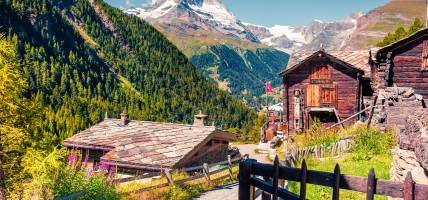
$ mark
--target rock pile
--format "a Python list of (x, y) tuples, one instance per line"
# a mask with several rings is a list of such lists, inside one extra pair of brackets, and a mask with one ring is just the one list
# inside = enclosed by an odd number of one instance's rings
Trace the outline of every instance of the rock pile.
[(377, 107), (375, 108), (373, 116), (373, 123), (379, 127), (381, 131), (384, 131), (388, 128), (392, 128), (399, 131), (398, 138), (398, 146), (392, 151), (393, 155), (393, 160), (392, 167), (390, 172), (392, 180), (400, 181), (404, 181), (405, 176), (409, 171), (412, 173), (414, 180), (418, 183), (428, 184), (428, 133), (427, 129), (428, 119), (428, 109), (424, 107), (424, 103), (421, 98), (419, 98), (412, 88), (404, 87), (389, 87), (378, 91), (378, 98), (376, 102)]
[(407, 172), (411, 171), (414, 180), (418, 183), (428, 184), (428, 133), (427, 129), (428, 121), (428, 109), (424, 107), (423, 101), (419, 99), (412, 88), (398, 87), (390, 87), (379, 91), (378, 102), (375, 104), (379, 106), (375, 110), (373, 118), (373, 123), (377, 125), (381, 130), (385, 130), (387, 128), (394, 128), (399, 131), (398, 138), (398, 146), (392, 151), (393, 155), (393, 165), (390, 172), (392, 180), (403, 181)]
[(374, 112), (373, 121), (380, 129), (381, 131), (385, 131), (386, 128), (394, 128), (401, 129), (405, 126), (406, 122), (407, 115), (411, 113), (416, 109), (423, 109), (423, 103), (417, 96), (412, 88), (406, 87), (389, 87), (379, 91), (378, 99), (376, 103), (377, 107)]

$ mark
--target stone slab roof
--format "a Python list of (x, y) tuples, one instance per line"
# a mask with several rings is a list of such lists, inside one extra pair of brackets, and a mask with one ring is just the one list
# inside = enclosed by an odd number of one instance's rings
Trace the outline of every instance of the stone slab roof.
[(143, 121), (130, 120), (127, 125), (122, 126), (119, 119), (105, 119), (105, 120), (65, 140), (64, 145), (71, 148), (75, 147), (87, 149), (99, 150), (108, 152), (101, 157), (101, 160), (112, 164), (116, 164), (120, 167), (148, 169), (157, 170), (161, 168), (173, 168), (179, 165), (185, 157), (213, 138), (218, 138), (230, 141), (236, 140), (235, 135), (229, 132), (219, 130), (212, 126), (198, 126), (179, 124)]
[[(370, 56), (370, 55), (369, 51), (363, 50), (355, 51), (343, 50), (331, 50), (327, 51), (324, 51), (328, 54), (354, 67), (363, 71), (364, 71), (364, 77), (370, 77), (371, 71), (369, 62)], [(311, 51), (298, 51), (291, 54), (287, 69), (286, 70), (293, 68), (305, 60), (310, 56), (317, 52)]]

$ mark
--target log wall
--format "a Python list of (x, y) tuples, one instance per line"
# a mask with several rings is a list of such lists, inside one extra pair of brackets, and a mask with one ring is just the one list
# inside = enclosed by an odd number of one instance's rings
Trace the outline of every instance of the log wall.
[(424, 99), (428, 99), (428, 71), (421, 71), (422, 58), (423, 44), (421, 43), (413, 47), (409, 47), (393, 56), (392, 74), (392, 79), (389, 83), (389, 86), (408, 87), (412, 87), (415, 91), (415, 93), (423, 95)]

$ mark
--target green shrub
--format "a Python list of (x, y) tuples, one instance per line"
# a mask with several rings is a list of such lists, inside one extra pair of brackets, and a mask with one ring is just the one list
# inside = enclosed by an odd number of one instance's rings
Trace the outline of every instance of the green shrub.
[(30, 183), (24, 183), (24, 192), (25, 198), (28, 198), (36, 196), (40, 199), (52, 199), (55, 197), (61, 197), (85, 190), (85, 194), (79, 198), (84, 200), (99, 199), (119, 199), (119, 195), (115, 188), (113, 177), (114, 174), (107, 173), (105, 166), (100, 166), (100, 170), (93, 171), (84, 167), (85, 161), (82, 163), (76, 151), (73, 151), (68, 158), (68, 164), (66, 164), (68, 151), (64, 149), (56, 150), (49, 153), (33, 150), (28, 151), (23, 160), (24, 167), (24, 171), (31, 179)]
[(356, 138), (354, 147), (353, 148), (354, 155), (354, 159), (360, 160), (361, 159), (367, 160), (371, 159), (375, 155), (388, 154), (391, 148), (393, 148), (397, 143), (396, 134), (389, 130), (385, 133), (381, 133), (381, 132), (373, 128), (360, 127), (353, 132), (354, 137)]
[(333, 129), (327, 130), (323, 129), (322, 125), (319, 119), (315, 118), (313, 123), (310, 128), (303, 133), (304, 134), (299, 134), (294, 136), (293, 139), (295, 143), (299, 147), (309, 147), (324, 144), (322, 145), (328, 146), (333, 144), (340, 140), (341, 133), (340, 135), (338, 129)]
[(163, 199), (166, 200), (187, 200), (198, 196), (202, 193), (204, 189), (203, 186), (199, 185), (184, 185), (182, 186), (178, 185), (176, 186), (170, 187), (167, 192), (164, 193)]

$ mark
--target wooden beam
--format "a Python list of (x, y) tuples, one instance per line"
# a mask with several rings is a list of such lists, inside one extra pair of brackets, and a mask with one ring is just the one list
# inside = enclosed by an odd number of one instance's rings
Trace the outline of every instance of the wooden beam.
[(367, 126), (369, 129), (372, 120), (374, 111), (378, 98), (378, 96), (375, 96), (374, 100), (373, 101), (372, 109), (371, 109), (368, 121)]

